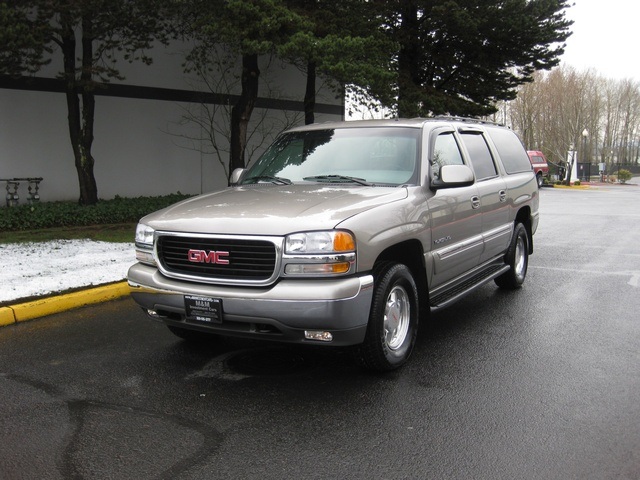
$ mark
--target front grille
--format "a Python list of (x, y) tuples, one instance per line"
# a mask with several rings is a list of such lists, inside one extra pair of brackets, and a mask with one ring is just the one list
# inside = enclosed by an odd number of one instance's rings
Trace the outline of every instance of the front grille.
[[(217, 279), (231, 281), (265, 281), (272, 277), (276, 264), (276, 248), (273, 242), (265, 240), (226, 238), (215, 238), (203, 237), (162, 235), (157, 238), (157, 254), (162, 267), (169, 274), (187, 275), (205, 280), (212, 280)], [(189, 261), (189, 250), (209, 253), (214, 252), (229, 252), (224, 258), (229, 264), (221, 264)]]

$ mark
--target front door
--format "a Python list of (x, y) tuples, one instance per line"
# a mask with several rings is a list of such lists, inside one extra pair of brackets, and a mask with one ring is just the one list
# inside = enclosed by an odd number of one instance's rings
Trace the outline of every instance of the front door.
[[(430, 259), (431, 267), (429, 282), (431, 291), (473, 268), (478, 264), (483, 250), (481, 205), (478, 190), (475, 185), (459, 187), (438, 189), (427, 201), (431, 219), (432, 242)], [(438, 178), (440, 166), (464, 163), (460, 146), (453, 131), (443, 130), (432, 140), (431, 167), (431, 178)]]

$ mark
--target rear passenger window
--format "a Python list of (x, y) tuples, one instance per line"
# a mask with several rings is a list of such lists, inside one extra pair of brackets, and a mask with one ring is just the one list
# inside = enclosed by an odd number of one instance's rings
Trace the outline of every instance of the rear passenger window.
[(477, 132), (465, 132), (461, 134), (462, 140), (469, 154), (471, 163), (478, 180), (494, 177), (498, 174), (491, 153), (484, 137), (481, 133)]
[(491, 127), (486, 129), (493, 141), (507, 173), (511, 174), (520, 172), (531, 171), (531, 164), (525, 149), (522, 143), (515, 133), (505, 128), (495, 128)]
[(431, 167), (434, 180), (435, 179), (439, 179), (440, 168), (445, 165), (460, 165), (464, 164), (460, 150), (452, 132), (439, 134), (434, 144), (434, 149), (431, 161)]

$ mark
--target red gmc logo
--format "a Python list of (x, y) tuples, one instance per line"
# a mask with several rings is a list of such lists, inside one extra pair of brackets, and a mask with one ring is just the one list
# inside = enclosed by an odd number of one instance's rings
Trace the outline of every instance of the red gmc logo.
[(201, 263), (216, 264), (225, 265), (229, 264), (229, 260), (226, 258), (229, 256), (229, 252), (223, 251), (212, 251), (198, 250), (192, 249), (188, 251), (188, 261), (195, 263)]

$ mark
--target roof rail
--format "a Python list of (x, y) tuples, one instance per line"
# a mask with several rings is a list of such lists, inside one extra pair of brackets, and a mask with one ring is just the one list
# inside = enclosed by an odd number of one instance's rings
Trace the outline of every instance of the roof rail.
[(491, 121), (468, 117), (452, 116), (435, 116), (433, 117), (428, 117), (431, 119), (441, 120), (448, 121), (456, 121), (470, 123), (474, 123), (491, 125), (502, 126), (506, 126), (503, 124)]

